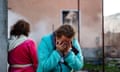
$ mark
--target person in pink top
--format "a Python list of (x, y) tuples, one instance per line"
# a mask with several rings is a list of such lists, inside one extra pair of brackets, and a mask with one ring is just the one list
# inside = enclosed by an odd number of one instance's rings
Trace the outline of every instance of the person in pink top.
[(34, 41), (32, 39), (28, 38), (30, 30), (30, 26), (29, 23), (23, 20), (20, 20), (16, 22), (17, 23), (13, 25), (10, 32), (9, 46), (8, 53), (8, 59), (9, 67), (8, 72), (36, 72), (38, 62), (37, 59), (37, 53), (36, 49), (37, 51), (36, 45)]

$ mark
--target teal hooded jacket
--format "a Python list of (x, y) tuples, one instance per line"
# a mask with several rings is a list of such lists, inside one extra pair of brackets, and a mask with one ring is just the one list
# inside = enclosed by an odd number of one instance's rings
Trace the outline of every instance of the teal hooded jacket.
[(54, 45), (55, 47), (53, 40), (54, 42), (54, 35), (52, 34), (47, 34), (49, 35), (45, 35), (44, 38), (43, 36), (38, 46), (38, 63), (39, 63), (38, 65), (37, 72), (70, 72), (74, 70), (74, 71), (78, 71), (81, 70), (82, 66), (83, 68), (83, 58), (82, 54), (81, 49), (77, 40), (75, 39), (73, 39), (72, 44), (78, 51), (78, 52), (76, 55), (72, 50), (67, 54), (68, 55), (64, 57), (64, 62), (65, 60), (66, 64), (64, 63), (60, 63), (60, 62), (62, 58), (60, 54), (55, 48)]

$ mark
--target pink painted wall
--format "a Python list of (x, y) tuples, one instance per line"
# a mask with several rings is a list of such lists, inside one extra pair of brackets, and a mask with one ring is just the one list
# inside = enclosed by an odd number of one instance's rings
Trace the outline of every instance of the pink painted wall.
[[(38, 42), (43, 35), (53, 31), (52, 28), (53, 24), (55, 29), (61, 24), (61, 11), (65, 9), (77, 9), (77, 0), (27, 0), (8, 0), (8, 7), (12, 9), (10, 11), (14, 12), (23, 16), (28, 20), (31, 22), (32, 33), (31, 37), (32, 37)], [(99, 37), (100, 39), (99, 45), (101, 46), (101, 41), (102, 23), (102, 0), (80, 0), (80, 43), (82, 47), (89, 48), (94, 48), (99, 47), (96, 44), (96, 37)]]

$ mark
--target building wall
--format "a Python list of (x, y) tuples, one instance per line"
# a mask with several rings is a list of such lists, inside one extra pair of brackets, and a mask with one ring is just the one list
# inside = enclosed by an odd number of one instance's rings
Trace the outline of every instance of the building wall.
[(61, 25), (61, 24), (60, 20), (61, 21), (60, 17), (61, 19), (60, 12), (64, 9), (76, 9), (77, 7), (77, 0), (70, 0), (72, 1), (66, 0), (50, 0), (52, 1), (46, 0), (28, 0), (30, 1), (23, 0), (19, 1), (13, 0), (9, 0), (8, 3), (8, 7), (11, 8), (11, 11), (15, 12), (23, 16), (31, 22), (32, 26), (32, 32), (33, 30), (32, 34), (33, 32), (32, 37), (35, 38), (36, 36), (37, 43), (43, 35), (53, 31), (53, 24), (55, 29), (56, 28), (60, 25)]
[(0, 0), (0, 72), (7, 72), (7, 25), (6, 20), (7, 22), (7, 16), (6, 18), (7, 14), (6, 7), (7, 9), (6, 5), (7, 1), (6, 3), (7, 0)]
[(116, 57), (120, 58), (120, 13), (117, 13), (109, 16), (105, 16), (104, 19), (104, 41), (105, 45), (104, 43), (105, 47), (105, 53), (106, 57)]
[[(61, 16), (60, 12), (65, 9), (69, 9), (76, 10), (78, 5), (77, 0), (28, 0), (30, 1), (22, 0), (8, 0), (8, 6), (11, 10), (11, 11), (16, 13), (20, 15), (25, 17), (25, 18), (31, 22), (32, 28), (32, 32), (31, 37), (32, 37), (38, 42), (42, 36), (48, 33), (53, 31), (53, 26), (55, 30), (60, 24), (61, 26)], [(80, 43), (82, 48), (95, 48), (99, 46), (96, 44), (97, 38), (99, 39), (98, 42), (101, 47), (102, 41), (101, 35), (102, 29), (102, 0), (84, 0), (80, 0)]]

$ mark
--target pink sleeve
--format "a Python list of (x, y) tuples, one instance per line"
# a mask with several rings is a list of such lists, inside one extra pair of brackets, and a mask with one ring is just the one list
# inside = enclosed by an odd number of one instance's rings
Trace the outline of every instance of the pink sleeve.
[(30, 54), (33, 65), (33, 66), (36, 72), (38, 63), (37, 54), (37, 49), (35, 41), (31, 40), (30, 44), (29, 42), (30, 48), (29, 46), (30, 50)]

